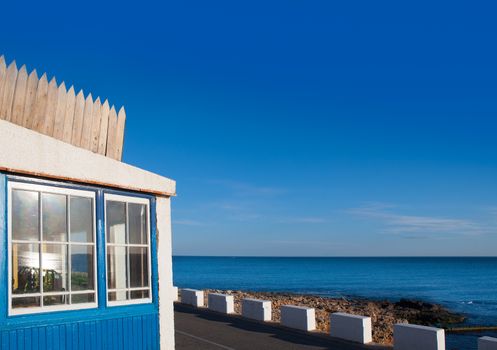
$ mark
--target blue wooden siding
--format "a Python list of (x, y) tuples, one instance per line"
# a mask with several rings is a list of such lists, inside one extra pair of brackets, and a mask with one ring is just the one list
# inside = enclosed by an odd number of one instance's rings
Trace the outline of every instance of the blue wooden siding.
[(115, 318), (92, 321), (85, 321), (57, 324), (41, 325), (36, 327), (20, 328), (1, 331), (0, 350), (75, 350), (118, 349), (122, 350), (129, 349), (159, 349), (158, 324), (158, 314), (146, 315)]
[[(155, 198), (142, 195), (119, 192), (92, 187), (85, 187), (61, 184), (61, 186), (81, 189), (92, 190), (96, 191), (97, 218), (97, 250), (98, 308), (83, 310), (62, 311), (29, 315), (8, 316), (8, 309), (7, 232), (7, 210), (6, 205), (7, 185), (8, 177), (0, 172), (0, 350), (58, 350), (131, 349), (135, 350), (146, 349), (159, 349), (158, 279), (156, 245)], [(152, 303), (114, 307), (107, 307), (106, 303), (105, 258), (105, 243), (103, 215), (103, 199), (104, 193), (115, 193), (150, 198), (151, 245)]]

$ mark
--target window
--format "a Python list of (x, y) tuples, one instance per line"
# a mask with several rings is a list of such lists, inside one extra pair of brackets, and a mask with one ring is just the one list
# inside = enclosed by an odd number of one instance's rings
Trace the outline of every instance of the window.
[(97, 306), (96, 255), (95, 212), (95, 192), (85, 191), (15, 182), (9, 182), (8, 208), (9, 214), (9, 314), (20, 314), (59, 310), (90, 308)]
[(151, 302), (151, 291), (150, 256), (149, 203), (148, 199), (121, 196), (117, 195), (105, 195), (107, 272), (107, 297), (108, 305), (118, 305)]

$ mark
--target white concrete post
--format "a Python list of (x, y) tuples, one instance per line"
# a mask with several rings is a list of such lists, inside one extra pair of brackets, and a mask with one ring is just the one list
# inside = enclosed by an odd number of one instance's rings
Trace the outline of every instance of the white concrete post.
[(234, 313), (234, 298), (232, 295), (228, 295), (215, 293), (208, 294), (208, 309), (218, 312), (227, 314)]
[(316, 329), (315, 320), (315, 309), (306, 307), (289, 305), (285, 305), (280, 307), (281, 315), (281, 324), (288, 327), (302, 330), (307, 331), (311, 331)]
[(394, 350), (445, 350), (445, 333), (444, 329), (417, 325), (405, 324), (396, 324), (394, 327)]
[(178, 287), (174, 286), (173, 287), (173, 291), (172, 293), (173, 297), (173, 301), (176, 302), (179, 300), (178, 293)]
[(495, 338), (486, 336), (484, 337), (480, 337), (478, 340), (478, 350), (497, 350), (497, 338)]
[(267, 300), (260, 300), (247, 298), (242, 300), (242, 316), (252, 319), (262, 321), (271, 321), (271, 316), (272, 310), (271, 301)]
[(361, 316), (344, 313), (334, 313), (330, 315), (330, 336), (364, 344), (372, 342), (372, 323), (370, 317)]
[(172, 290), (172, 261), (171, 230), (170, 198), (161, 197), (157, 197), (156, 202), (157, 248), (158, 263), (159, 293), (160, 350), (174, 350), (175, 346), (174, 329), (174, 319), (173, 302), (174, 296)]
[(203, 307), (204, 305), (204, 292), (199, 290), (189, 289), (181, 289), (181, 303), (192, 305), (196, 307)]

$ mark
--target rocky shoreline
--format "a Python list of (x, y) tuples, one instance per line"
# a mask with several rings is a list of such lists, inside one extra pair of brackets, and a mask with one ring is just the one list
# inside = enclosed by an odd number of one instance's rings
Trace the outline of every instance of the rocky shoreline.
[(369, 300), (365, 299), (334, 298), (286, 293), (260, 292), (221, 290), (206, 290), (205, 299), (208, 293), (221, 293), (235, 296), (235, 313), (241, 313), (241, 299), (246, 298), (252, 298), (272, 301), (272, 321), (280, 321), (280, 305), (298, 305), (316, 308), (316, 325), (319, 332), (329, 332), (329, 313), (338, 312), (343, 312), (372, 317), (373, 327), (373, 341), (380, 344), (391, 344), (393, 337), (393, 325), (397, 323), (411, 323), (415, 324), (446, 327), (448, 325), (462, 323), (465, 319), (462, 315), (451, 312), (440, 305), (412, 300), (402, 300), (398, 302)]

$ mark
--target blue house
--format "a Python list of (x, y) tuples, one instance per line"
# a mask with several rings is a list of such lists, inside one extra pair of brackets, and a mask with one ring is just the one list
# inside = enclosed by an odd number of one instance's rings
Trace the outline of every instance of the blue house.
[(124, 109), (117, 113), (108, 103), (78, 94), (53, 80), (48, 82), (45, 74), (39, 80), (35, 71), (28, 75), (24, 67), (18, 70), (15, 64), (6, 66), (2, 56), (0, 64), (0, 349), (174, 349), (173, 293), (172, 280), (170, 198), (175, 195), (175, 181), (120, 162), (124, 137)]

